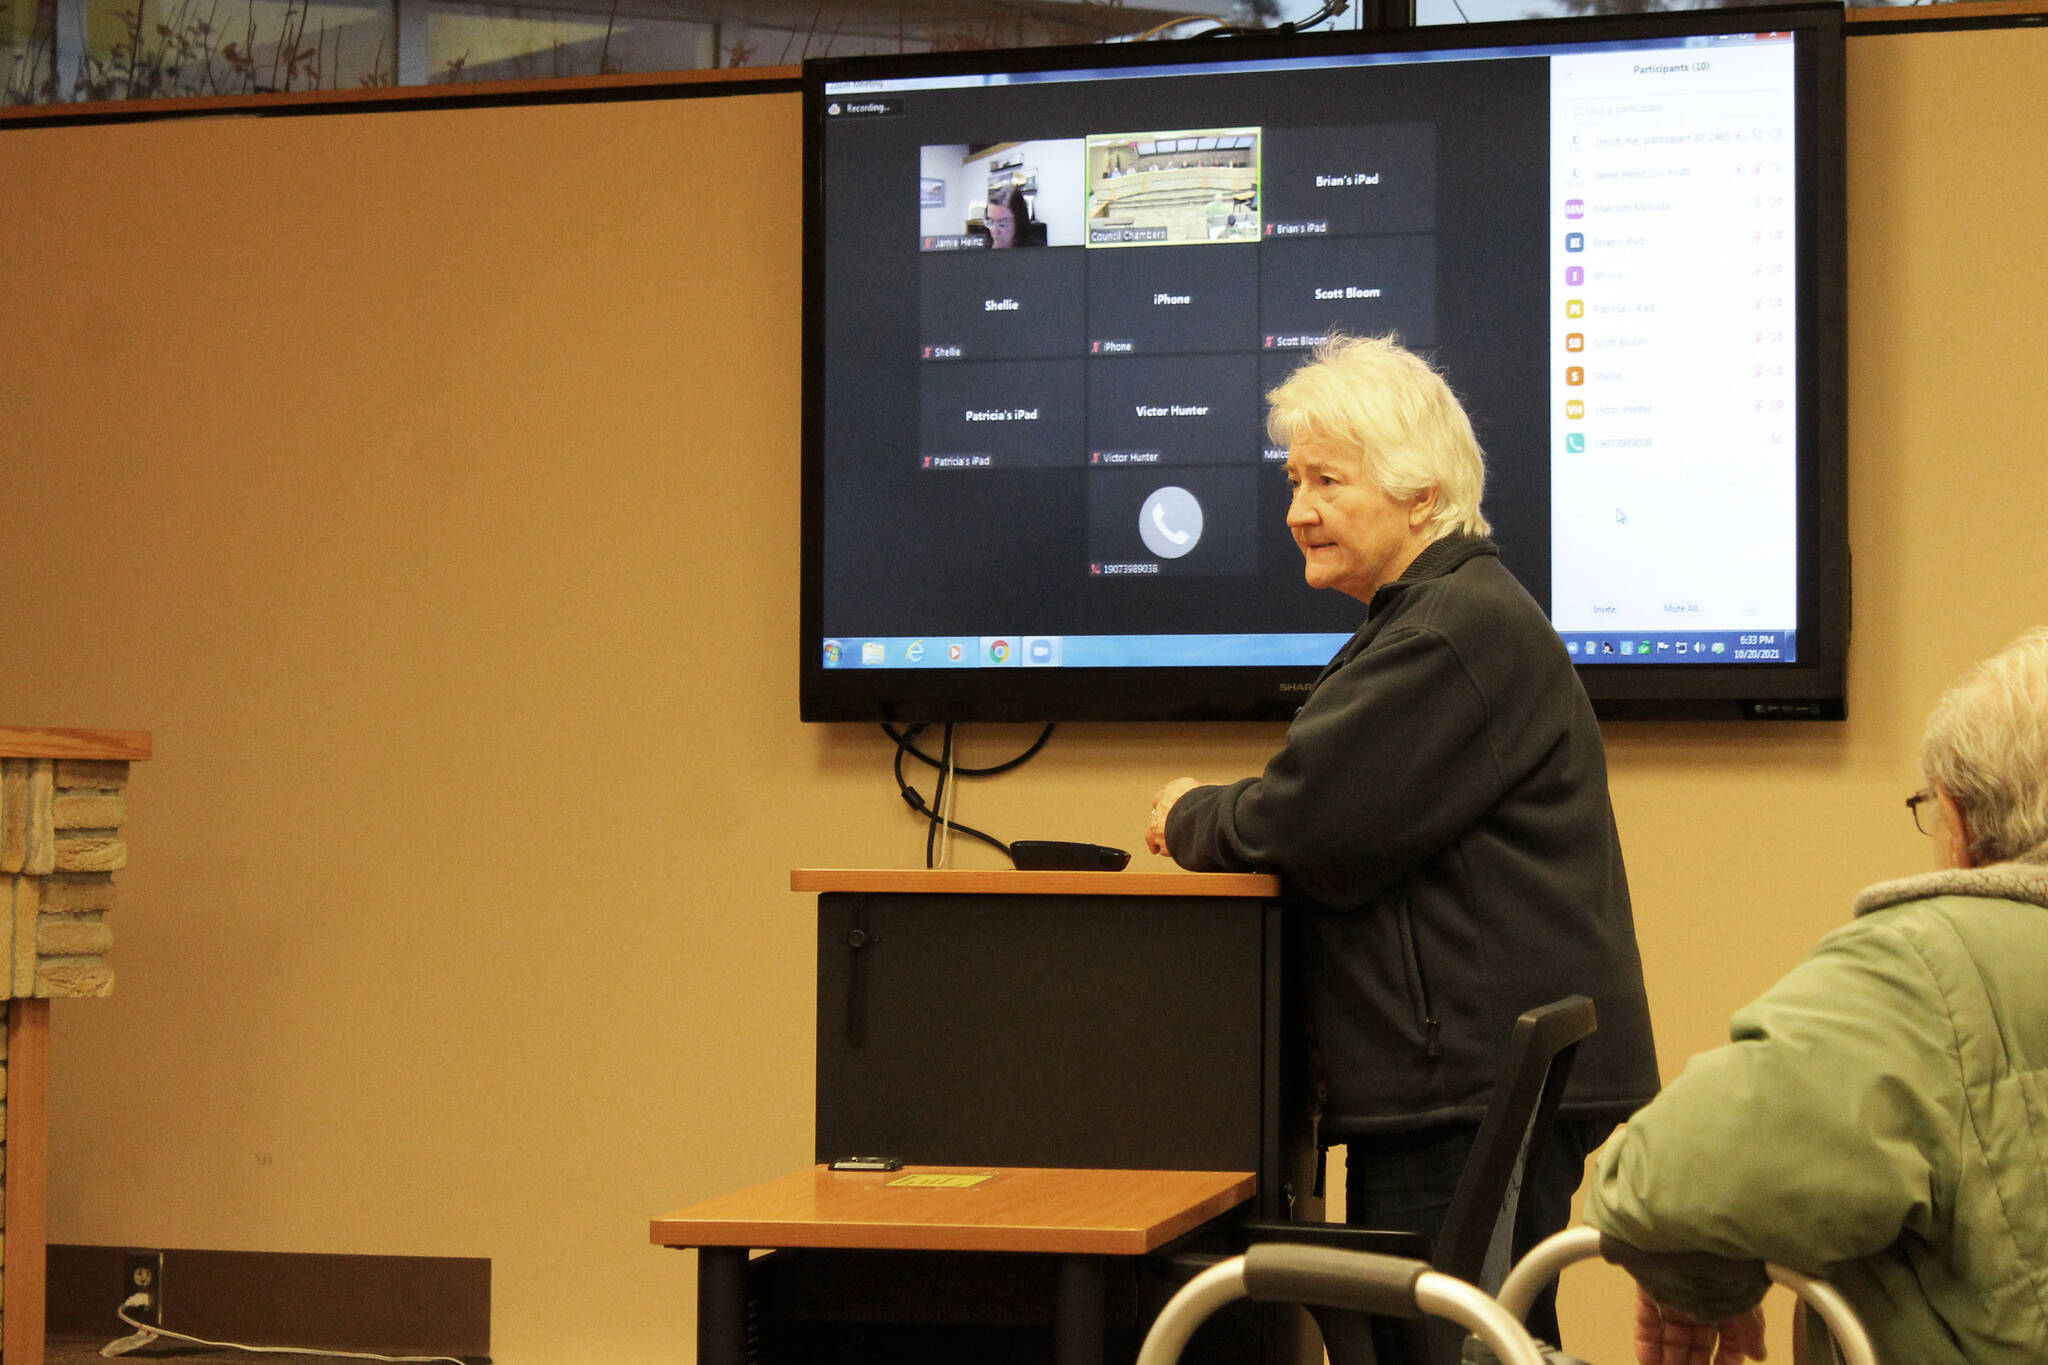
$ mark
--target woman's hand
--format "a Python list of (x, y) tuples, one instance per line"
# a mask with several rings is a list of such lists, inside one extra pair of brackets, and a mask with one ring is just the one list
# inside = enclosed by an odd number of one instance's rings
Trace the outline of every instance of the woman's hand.
[(1635, 1341), (1637, 1365), (1742, 1365), (1747, 1361), (1766, 1359), (1763, 1318), (1760, 1306), (1744, 1314), (1717, 1323), (1700, 1321), (1658, 1302), (1638, 1286)]
[(1149, 850), (1156, 854), (1171, 856), (1167, 843), (1165, 829), (1167, 818), (1174, 804), (1189, 791), (1204, 784), (1193, 778), (1184, 777), (1166, 784), (1154, 795), (1146, 833), (1146, 843)]

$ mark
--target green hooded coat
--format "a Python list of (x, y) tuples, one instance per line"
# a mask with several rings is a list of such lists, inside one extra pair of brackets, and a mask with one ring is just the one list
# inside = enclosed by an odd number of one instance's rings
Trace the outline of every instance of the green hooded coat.
[[(1858, 896), (1855, 922), (1825, 937), (1806, 961), (1731, 1020), (1731, 1044), (1700, 1055), (1599, 1152), (1585, 1221), (1642, 1249), (1760, 1259), (1831, 1280), (1856, 1308), (1886, 1365), (2038, 1365), (2048, 1359), (2048, 866), (2006, 863), (1879, 884)], [(1705, 1319), (1728, 1317), (1761, 1295), (1683, 1276), (1643, 1277), (1658, 1299)]]

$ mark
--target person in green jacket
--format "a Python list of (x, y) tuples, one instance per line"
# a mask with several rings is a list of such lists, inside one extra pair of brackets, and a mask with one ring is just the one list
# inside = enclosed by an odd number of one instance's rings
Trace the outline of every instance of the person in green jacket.
[[(1731, 1044), (1699, 1056), (1598, 1153), (1584, 1219), (1645, 1252), (1695, 1252), (1772, 1262), (1833, 1281), (1857, 1311), (1887, 1365), (2001, 1365), (2048, 1361), (2048, 628), (2035, 628), (1971, 671), (1942, 696), (1927, 724), (1921, 761), (1927, 786), (1907, 801), (1920, 830), (1932, 836), (1940, 872), (1872, 886), (1857, 896), (1853, 923), (1826, 936), (1805, 962), (1731, 1020)], [(1638, 1270), (1637, 1359), (1644, 1365), (1731, 1365), (1762, 1356), (1761, 1276), (1733, 1282), (1668, 1268)]]

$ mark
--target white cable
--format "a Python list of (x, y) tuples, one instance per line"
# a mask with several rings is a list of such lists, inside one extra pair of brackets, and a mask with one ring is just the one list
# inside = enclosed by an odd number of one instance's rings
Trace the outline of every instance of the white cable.
[(941, 829), (940, 852), (937, 864), (940, 868), (949, 868), (953, 828), (952, 823), (957, 801), (957, 784), (955, 771), (954, 744), (947, 744), (946, 749), (946, 759), (944, 771), (945, 795)]
[(373, 1353), (286, 1346), (263, 1346), (210, 1340), (139, 1322), (129, 1316), (126, 1310), (140, 1300), (147, 1303), (147, 1295), (135, 1295), (116, 1312), (122, 1322), (137, 1330), (132, 1336), (118, 1340), (102, 1350), (101, 1355), (119, 1355), (149, 1343), (159, 1337), (166, 1337), (203, 1346), (257, 1353), (289, 1354), (373, 1360), (383, 1362), (444, 1362), (448, 1365), (468, 1365), (463, 1359), (447, 1356), (395, 1356)]

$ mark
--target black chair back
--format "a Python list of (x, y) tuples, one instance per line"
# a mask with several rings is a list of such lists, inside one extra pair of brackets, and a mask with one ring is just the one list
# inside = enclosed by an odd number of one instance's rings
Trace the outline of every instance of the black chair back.
[(1594, 1002), (1583, 996), (1572, 996), (1522, 1013), (1513, 1027), (1491, 1101), (1453, 1195), (1443, 1230), (1429, 1259), (1434, 1269), (1478, 1284), (1500, 1220), (1514, 1212), (1506, 1207), (1510, 1184), (1519, 1169), (1534, 1169), (1568, 1081), (1578, 1043), (1596, 1030)]
[[(1511, 1240), (1515, 1210), (1509, 1196), (1518, 1170), (1533, 1167), (1551, 1127), (1570, 1074), (1578, 1043), (1596, 1030), (1594, 1002), (1583, 996), (1572, 996), (1522, 1013), (1511, 1030), (1494, 1090), (1435, 1243), (1414, 1233), (1337, 1224), (1259, 1220), (1244, 1225), (1247, 1242), (1300, 1242), (1428, 1260), (1430, 1268), (1491, 1290), (1499, 1286), (1484, 1283), (1488, 1254), (1499, 1228)], [(1332, 1365), (1458, 1365), (1463, 1333), (1448, 1324), (1376, 1318), (1341, 1310), (1311, 1308)]]

